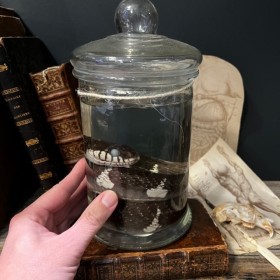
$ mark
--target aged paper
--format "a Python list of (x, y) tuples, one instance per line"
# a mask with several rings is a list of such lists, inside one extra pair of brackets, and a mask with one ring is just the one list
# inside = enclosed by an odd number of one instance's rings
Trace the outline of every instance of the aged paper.
[(226, 61), (214, 56), (204, 55), (203, 60), (199, 68), (199, 76), (195, 81), (193, 87), (194, 96), (193, 101), (192, 130), (192, 134), (190, 158), (190, 165), (194, 163), (209, 150), (216, 141), (220, 138), (224, 139), (234, 151), (236, 151), (239, 137), (240, 123), (242, 113), (244, 98), (244, 93), (243, 82), (240, 73), (233, 65)]
[[(206, 154), (197, 162), (190, 167), (189, 184), (189, 197), (196, 198), (200, 200), (213, 218), (223, 234), (229, 246), (230, 253), (239, 254), (256, 251), (256, 246), (249, 242), (246, 236), (254, 239), (261, 245), (267, 248), (271, 246), (280, 244), (280, 200), (264, 183), (242, 160), (231, 148), (225, 141), (220, 138)], [(213, 213), (221, 215), (213, 215)]]

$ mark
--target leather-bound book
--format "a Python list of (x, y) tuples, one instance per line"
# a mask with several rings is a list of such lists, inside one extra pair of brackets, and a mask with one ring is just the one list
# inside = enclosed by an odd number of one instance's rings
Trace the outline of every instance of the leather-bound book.
[(13, 16), (18, 17), (14, 10), (14, 9), (9, 8), (2, 6), (0, 6), (0, 15), (11, 16)]
[(7, 225), (11, 217), (21, 209), (22, 209), (27, 200), (34, 195), (34, 194), (40, 186), (40, 182), (32, 165), (25, 147), (24, 142), (16, 126), (8, 105), (0, 93), (0, 230)]
[(26, 32), (25, 27), (20, 18), (14, 16), (0, 15), (0, 37), (11, 36), (25, 36), (26, 34)]
[(29, 75), (29, 73), (37, 72), (56, 64), (56, 62), (50, 52), (39, 38), (35, 37), (2, 37), (0, 40), (0, 89), (1, 93), (8, 105), (16, 126), (24, 142), (32, 164), (35, 169), (43, 189), (48, 189), (58, 182), (66, 174), (66, 170), (62, 161), (61, 155), (55, 143), (52, 131), (46, 119)]
[(14, 9), (9, 8), (2, 6), (0, 6), (0, 37), (4, 37), (13, 36), (13, 37), (18, 36), (33, 36), (33, 35), (29, 29), (25, 24), (20, 16), (16, 13)]
[(39, 72), (30, 75), (41, 103), (44, 109), (48, 121), (54, 133), (56, 143), (59, 147), (65, 164), (70, 170), (78, 160), (84, 156), (83, 137), (79, 102), (76, 90), (78, 86), (78, 82), (72, 73), (73, 67), (69, 62), (56, 66), (50, 67)]
[(130, 251), (114, 250), (94, 240), (91, 243), (85, 252), (77, 274), (75, 280), (87, 279), (94, 280), (114, 280), (129, 279), (144, 280), (162, 279), (167, 280), (184, 279), (208, 276), (222, 276), (228, 272), (229, 259), (227, 246), (219, 230), (215, 225), (202, 204), (196, 200), (189, 200), (189, 204), (192, 210), (193, 218), (192, 225), (189, 231), (179, 240), (165, 247), (156, 250), (137, 252)]

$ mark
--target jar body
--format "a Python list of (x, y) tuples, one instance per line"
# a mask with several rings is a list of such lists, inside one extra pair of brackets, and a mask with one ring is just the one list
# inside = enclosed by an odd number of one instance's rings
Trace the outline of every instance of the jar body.
[(114, 212), (96, 236), (98, 240), (112, 247), (133, 250), (146, 250), (160, 247), (168, 244), (182, 236), (188, 229), (191, 223), (191, 212), (187, 203), (188, 164), (191, 130), (192, 96), (192, 85), (184, 85), (161, 88), (148, 87), (140, 88), (118, 89), (98, 88), (89, 82), (80, 81), (79, 90), (85, 146), (85, 156), (88, 164), (87, 169), (88, 199), (90, 201), (104, 190), (111, 189), (117, 193), (119, 198), (119, 204)]

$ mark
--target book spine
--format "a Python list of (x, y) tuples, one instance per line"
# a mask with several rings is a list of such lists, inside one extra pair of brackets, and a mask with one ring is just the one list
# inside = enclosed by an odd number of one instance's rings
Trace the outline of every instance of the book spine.
[(0, 37), (11, 36), (25, 36), (25, 34), (26, 34), (24, 25), (20, 18), (13, 16), (0, 15)]
[(0, 15), (13, 16), (17, 16), (14, 10), (14, 9), (9, 8), (1, 6), (0, 7)]
[(30, 75), (43, 108), (47, 119), (54, 133), (56, 143), (59, 147), (65, 164), (70, 170), (76, 162), (84, 155), (83, 137), (80, 112), (79, 103), (75, 90), (77, 86), (77, 81), (72, 74), (72, 67), (69, 63), (65, 63), (59, 66), (49, 67), (42, 71)]
[(221, 276), (227, 273), (228, 269), (228, 255), (223, 246), (214, 250), (212, 249), (200, 251), (199, 249), (188, 252), (189, 251), (180, 251), (163, 254), (144, 254), (143, 256), (131, 257), (123, 257), (105, 258), (99, 259), (94, 257), (90, 260), (86, 260), (82, 262), (75, 279), (78, 280), (86, 279), (95, 280), (110, 280), (133, 279), (139, 280), (154, 279), (172, 280), (177, 279), (184, 279), (209, 276)]
[(31, 113), (29, 105), (25, 97), (25, 93), (20, 84), (17, 75), (13, 70), (13, 66), (4, 46), (0, 43), (0, 87), (1, 93), (8, 105), (16, 126), (25, 143), (26, 148), (41, 184), (41, 186), (45, 191), (58, 182), (58, 179), (53, 165), (50, 160), (37, 126)]

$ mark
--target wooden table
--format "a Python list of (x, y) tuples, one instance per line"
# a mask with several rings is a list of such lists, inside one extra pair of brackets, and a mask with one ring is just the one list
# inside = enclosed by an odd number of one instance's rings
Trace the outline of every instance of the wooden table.
[[(263, 257), (257, 252), (253, 253), (236, 256), (230, 255), (229, 273), (225, 276), (221, 277), (203, 277), (198, 279), (204, 280), (211, 279), (215, 280), (230, 279), (244, 279), (249, 280), (247, 279), (253, 280), (266, 279), (264, 280), (280, 279), (280, 272)], [(265, 182), (271, 189), (274, 193), (280, 197), (280, 181), (275, 182)], [(270, 248), (272, 252), (280, 258), (280, 245), (274, 248)], [(0, 252), (6, 235), (4, 231), (0, 237)]]

